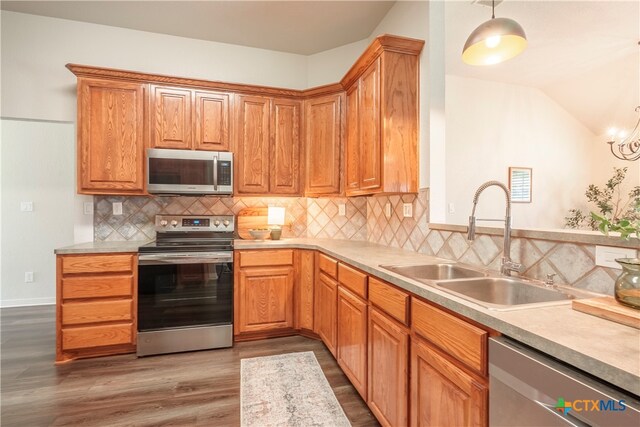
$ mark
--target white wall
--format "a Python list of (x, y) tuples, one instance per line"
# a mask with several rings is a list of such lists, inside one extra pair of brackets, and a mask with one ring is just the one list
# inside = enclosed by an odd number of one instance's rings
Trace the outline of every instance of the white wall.
[(364, 51), (369, 44), (368, 38), (309, 56), (307, 58), (307, 84), (308, 88), (339, 82)]
[(180, 76), (299, 89), (307, 87), (307, 60), (305, 56), (246, 47), (191, 39), (94, 24), (2, 11), (1, 16), (2, 116), (9, 117), (64, 121), (75, 121), (76, 101), (75, 76), (65, 68), (65, 64), (74, 63)]
[[(31, 121), (2, 119), (0, 141), (2, 203), (1, 208), (1, 239), (2, 266), (0, 280), (0, 303), (1, 307), (17, 305), (55, 303), (55, 258), (52, 251), (56, 248), (74, 243), (74, 223), (82, 223), (81, 219), (75, 218), (74, 199), (75, 174), (73, 164), (75, 142), (74, 125), (70, 123)], [(33, 212), (20, 212), (20, 202), (33, 202)], [(27, 270), (34, 273), (34, 283), (24, 283), (24, 274)]]
[[(446, 187), (447, 203), (454, 203), (456, 213), (447, 213), (447, 223), (466, 224), (471, 211), (473, 194), (478, 186), (489, 179), (508, 183), (508, 166), (533, 167), (533, 186), (532, 203), (513, 205), (513, 226), (519, 228), (561, 228), (569, 208), (585, 207), (584, 191), (594, 178), (592, 143), (594, 136), (588, 129), (541, 91), (534, 88), (446, 75), (446, 121), (447, 125), (446, 146)], [(478, 206), (478, 218), (504, 218), (504, 195), (492, 187), (483, 195)]]

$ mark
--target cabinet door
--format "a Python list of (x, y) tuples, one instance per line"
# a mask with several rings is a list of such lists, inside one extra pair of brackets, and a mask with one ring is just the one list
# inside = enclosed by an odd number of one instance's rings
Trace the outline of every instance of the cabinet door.
[(389, 319), (378, 310), (371, 308), (369, 312), (368, 337), (368, 404), (372, 411), (383, 426), (408, 426), (408, 384), (409, 334), (406, 328), (402, 327), (399, 323)]
[(270, 102), (269, 98), (242, 95), (237, 97), (236, 102), (237, 113), (236, 174), (237, 192), (248, 194), (263, 194), (269, 192), (269, 141), (270, 137), (269, 126), (269, 120)]
[(312, 332), (314, 328), (314, 264), (315, 252), (310, 250), (299, 250), (298, 273), (299, 286), (298, 315), (298, 327)]
[(195, 129), (194, 148), (198, 150), (230, 151), (230, 94), (209, 92), (196, 91), (194, 95), (195, 99), (194, 118)]
[(412, 340), (411, 361), (411, 426), (447, 426), (474, 427), (487, 425), (487, 401), (488, 389), (486, 385), (480, 382), (426, 343), (419, 340)]
[(300, 139), (299, 133), (300, 123), (300, 102), (286, 99), (274, 99), (271, 108), (271, 134), (270, 179), (270, 194), (300, 194), (300, 159), (299, 155)]
[(191, 90), (172, 88), (157, 86), (152, 86), (152, 130), (151, 146), (157, 148), (182, 149), (191, 149), (192, 145)]
[(341, 190), (340, 185), (340, 173), (341, 169), (340, 158), (342, 128), (341, 124), (342, 104), (342, 93), (309, 100), (305, 104), (305, 133), (306, 137), (305, 146), (305, 171), (306, 175), (305, 184), (305, 194), (310, 195), (320, 195), (339, 194)]
[(359, 94), (358, 85), (357, 83), (346, 91), (346, 160), (345, 164), (346, 172), (346, 181), (345, 183), (347, 195), (358, 191), (360, 184), (360, 178), (359, 165), (361, 161), (359, 157), (360, 149), (358, 114), (358, 98)]
[(327, 347), (334, 356), (336, 355), (336, 328), (337, 288), (337, 283), (322, 273), (320, 273), (316, 282), (315, 315), (314, 321), (317, 334), (320, 336)]
[(145, 85), (136, 83), (83, 79), (78, 79), (78, 193), (89, 194), (143, 194), (144, 186), (144, 111)]
[(239, 332), (257, 332), (288, 328), (293, 328), (293, 295), (294, 275), (293, 266), (266, 268), (260, 267), (243, 269), (239, 270), (239, 295), (235, 296), (239, 299)]
[(337, 360), (340, 366), (365, 401), (367, 400), (367, 303), (340, 285), (338, 289), (337, 312)]
[(359, 188), (362, 190), (370, 190), (380, 188), (382, 183), (381, 170), (381, 161), (382, 155), (381, 146), (380, 123), (380, 80), (379, 63), (380, 59), (377, 59), (365, 72), (359, 80), (359, 105), (358, 112), (359, 124), (360, 152), (359, 156), (360, 160), (360, 177)]

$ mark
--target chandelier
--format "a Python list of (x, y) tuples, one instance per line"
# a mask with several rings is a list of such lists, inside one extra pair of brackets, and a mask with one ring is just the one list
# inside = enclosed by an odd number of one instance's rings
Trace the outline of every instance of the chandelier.
[(614, 128), (610, 129), (609, 132), (610, 140), (606, 142), (610, 145), (611, 153), (617, 158), (622, 160), (633, 161), (640, 159), (640, 105), (635, 110), (638, 114), (639, 117), (634, 129), (628, 134), (623, 131), (619, 131)]

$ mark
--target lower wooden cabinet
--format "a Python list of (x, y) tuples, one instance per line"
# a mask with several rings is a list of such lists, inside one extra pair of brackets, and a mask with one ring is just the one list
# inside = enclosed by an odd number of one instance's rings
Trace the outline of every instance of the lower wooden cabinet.
[(408, 390), (409, 373), (408, 369), (409, 355), (409, 330), (398, 322), (391, 319), (374, 307), (370, 307), (368, 325), (368, 406), (383, 426), (408, 426), (408, 405), (409, 401)]
[(119, 254), (63, 255), (57, 257), (56, 362), (63, 362), (79, 358), (127, 353), (134, 352), (137, 338), (137, 254)]
[(315, 274), (315, 251), (309, 250), (298, 250), (297, 279), (299, 285), (297, 295), (298, 319), (296, 327), (307, 333), (313, 332), (314, 328), (314, 292), (315, 286), (314, 282)]
[(293, 328), (293, 295), (294, 273), (293, 266), (283, 266), (281, 267), (257, 267), (239, 271), (239, 293), (234, 294), (238, 304), (242, 307), (238, 314), (237, 329), (239, 333), (271, 331), (275, 329), (284, 329)]
[(429, 344), (419, 339), (413, 339), (411, 345), (411, 427), (439, 426), (476, 427), (487, 425), (487, 409), (488, 389), (486, 380), (481, 380), (468, 373)]
[(346, 288), (341, 285), (338, 287), (337, 300), (337, 359), (338, 363), (364, 400), (367, 401), (367, 303)]
[(332, 354), (336, 357), (336, 349), (337, 343), (336, 339), (337, 327), (337, 291), (338, 287), (337, 282), (320, 271), (316, 280), (315, 299), (315, 312), (314, 321), (315, 331), (320, 337)]
[(269, 250), (265, 251), (238, 251), (235, 255), (235, 266), (236, 264), (234, 291), (234, 335), (262, 333), (268, 335), (292, 332), (294, 328), (294, 290), (295, 278), (293, 250)]

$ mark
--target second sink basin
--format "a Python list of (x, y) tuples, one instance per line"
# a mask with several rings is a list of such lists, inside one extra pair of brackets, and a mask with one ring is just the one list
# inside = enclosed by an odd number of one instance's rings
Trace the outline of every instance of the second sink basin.
[(485, 277), (485, 278), (436, 283), (437, 287), (453, 294), (491, 309), (504, 310), (544, 305), (552, 305), (556, 302), (561, 303), (575, 299), (575, 296), (554, 288), (548, 288), (512, 278), (503, 278)]
[(382, 265), (381, 267), (396, 273), (415, 280), (428, 280), (432, 281), (449, 280), (473, 278), (486, 276), (483, 273), (456, 265), (444, 263), (436, 264), (412, 265), (407, 266), (387, 265)]

